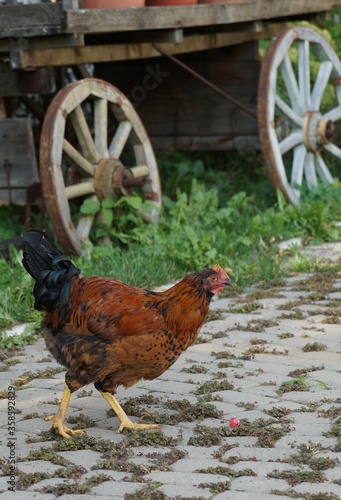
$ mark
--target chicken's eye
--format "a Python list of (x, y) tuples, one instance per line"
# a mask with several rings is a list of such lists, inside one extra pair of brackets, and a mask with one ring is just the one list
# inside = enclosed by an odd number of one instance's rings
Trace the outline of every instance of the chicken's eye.
[(212, 277), (211, 275), (211, 280), (214, 281), (218, 280), (217, 279), (217, 276), (213, 275)]

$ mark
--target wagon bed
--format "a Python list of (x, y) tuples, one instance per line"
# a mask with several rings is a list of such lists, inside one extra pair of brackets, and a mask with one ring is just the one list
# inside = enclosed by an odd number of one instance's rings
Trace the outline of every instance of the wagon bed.
[[(0, 49), (2, 64), (7, 64), (10, 70), (29, 70), (53, 66), (79, 65), (81, 64), (153, 58), (162, 56), (152, 45), (156, 42), (162, 44), (170, 54), (180, 54), (237, 45), (273, 36), (289, 21), (302, 19), (311, 20), (325, 18), (331, 9), (341, 5), (341, 1), (299, 0), (255, 0), (174, 7), (152, 7), (117, 9), (79, 9), (77, 0), (64, 0), (64, 3), (38, 3), (27, 5), (0, 6)], [(2, 66), (1, 83), (5, 86), (2, 95), (8, 90), (6, 66)]]
[(2, 15), (0, 20), (1, 38), (12, 37), (21, 37), (46, 36), (68, 34), (88, 34), (171, 29), (184, 29), (205, 26), (215, 26), (218, 32), (220, 27), (256, 21), (264, 21), (293, 20), (299, 17), (306, 20), (316, 19), (316, 15), (328, 12), (341, 5), (337, 0), (326, 0), (322, 2), (318, 0), (289, 0), (285, 2), (281, 0), (250, 0), (235, 2), (229, 2), (171, 7), (152, 7), (117, 9), (80, 9), (76, 0), (64, 0), (64, 3), (38, 3), (27, 5), (21, 5), (1, 6)]

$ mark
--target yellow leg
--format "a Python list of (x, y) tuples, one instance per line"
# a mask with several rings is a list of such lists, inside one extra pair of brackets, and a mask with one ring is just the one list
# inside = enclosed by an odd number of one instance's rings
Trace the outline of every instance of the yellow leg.
[(99, 391), (105, 399), (116, 414), (119, 419), (121, 424), (117, 432), (119, 433), (126, 428), (134, 430), (140, 430), (160, 428), (157, 424), (142, 424), (131, 421), (122, 408), (116, 399), (111, 393)]
[(73, 434), (82, 434), (85, 432), (81, 430), (73, 430), (68, 428), (64, 423), (65, 418), (71, 396), (71, 392), (67, 385), (65, 385), (60, 405), (57, 414), (54, 416), (50, 416), (45, 418), (46, 421), (53, 421), (52, 429), (59, 433), (62, 437), (66, 438), (70, 438)]

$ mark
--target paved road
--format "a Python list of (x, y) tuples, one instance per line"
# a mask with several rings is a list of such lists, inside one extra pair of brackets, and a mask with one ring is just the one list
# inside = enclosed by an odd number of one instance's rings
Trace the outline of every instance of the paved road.
[[(16, 457), (19, 472), (16, 493), (8, 492), (9, 476), (0, 477), (0, 498), (21, 499), (118, 499), (202, 499), (273, 500), (293, 498), (337, 500), (341, 498), (341, 387), (340, 338), (341, 272), (318, 274), (301, 274), (288, 278), (278, 288), (254, 289), (242, 294), (219, 299), (212, 304), (210, 319), (203, 327), (199, 340), (160, 379), (141, 383), (128, 390), (120, 389), (117, 396), (133, 419), (160, 423), (162, 429), (134, 434), (117, 434), (118, 420), (108, 409), (107, 404), (91, 385), (73, 395), (68, 414), (70, 427), (84, 427), (85, 435), (71, 440), (62, 440), (49, 432), (50, 424), (42, 418), (55, 412), (63, 387), (64, 373), (51, 357), (40, 340), (12, 358), (1, 373), (1, 391), (14, 385), (16, 407), (15, 436), (10, 436), (7, 426), (8, 399), (1, 399), (1, 454), (6, 460)], [(242, 422), (238, 428), (230, 428), (229, 419), (235, 416)], [(11, 474), (10, 464), (6, 464), (3, 473)]]

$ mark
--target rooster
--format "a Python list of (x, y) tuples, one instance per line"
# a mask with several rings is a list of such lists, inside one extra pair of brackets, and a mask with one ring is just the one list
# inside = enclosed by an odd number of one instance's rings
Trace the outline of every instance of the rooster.
[(108, 277), (80, 277), (80, 270), (58, 250), (44, 232), (32, 230), (24, 234), (23, 266), (36, 281), (34, 288), (35, 308), (47, 313), (41, 325), (47, 347), (56, 360), (67, 368), (64, 390), (57, 415), (46, 418), (53, 421), (52, 428), (65, 438), (84, 431), (68, 429), (64, 422), (71, 395), (76, 390), (92, 382), (120, 419), (119, 433), (125, 428), (139, 430), (159, 427), (153, 424), (141, 424), (130, 420), (114, 396), (118, 386), (130, 387), (141, 379), (152, 380), (159, 376), (173, 364), (177, 359), (196, 339), (207, 314), (212, 297), (223, 290), (225, 285), (237, 286), (219, 265), (189, 275), (163, 293), (138, 288)]

